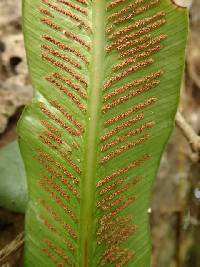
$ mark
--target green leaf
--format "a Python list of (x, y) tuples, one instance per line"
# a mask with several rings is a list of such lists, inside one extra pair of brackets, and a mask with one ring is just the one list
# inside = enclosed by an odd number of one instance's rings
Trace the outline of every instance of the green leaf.
[(18, 144), (16, 141), (7, 145), (0, 150), (0, 207), (1, 207), (17, 212), (24, 213), (26, 208), (27, 200), (27, 195), (26, 176), (22, 159), (19, 150)]
[(35, 92), (33, 102), (25, 110), (19, 125), (19, 134), (21, 151), (25, 162), (28, 178), (29, 202), (26, 217), (26, 233), (25, 266), (76, 266), (83, 267), (110, 266), (149, 267), (151, 250), (148, 212), (153, 181), (157, 171), (163, 150), (174, 125), (174, 117), (177, 109), (180, 87), (184, 65), (184, 59), (188, 20), (186, 9), (178, 7), (169, 0), (53, 0), (24, 0), (23, 4), (25, 41), (31, 77)]

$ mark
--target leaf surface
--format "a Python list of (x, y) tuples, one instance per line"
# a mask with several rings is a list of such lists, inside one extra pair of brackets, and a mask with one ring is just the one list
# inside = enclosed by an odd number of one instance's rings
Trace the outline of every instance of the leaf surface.
[(169, 0), (51, 0), (23, 0), (24, 32), (29, 66), (35, 93), (34, 101), (25, 110), (19, 126), (19, 134), (21, 149), (25, 163), (28, 177), (29, 201), (26, 217), (26, 234), (25, 267), (76, 266), (83, 267), (112, 266), (146, 267), (150, 265), (151, 247), (149, 233), (148, 211), (153, 180), (156, 174), (162, 152), (174, 125), (174, 117), (176, 112), (183, 69), (187, 29), (187, 11), (183, 8), (179, 8)]
[(17, 212), (24, 213), (26, 207), (27, 201), (27, 195), (26, 176), (22, 159), (20, 153), (18, 144), (16, 141), (7, 145), (0, 150), (0, 207), (1, 207)]

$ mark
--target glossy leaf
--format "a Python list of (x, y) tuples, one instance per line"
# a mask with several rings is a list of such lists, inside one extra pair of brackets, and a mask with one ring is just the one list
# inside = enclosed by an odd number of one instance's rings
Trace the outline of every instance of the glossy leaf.
[(25, 110), (19, 126), (20, 145), (26, 167), (28, 178), (29, 200), (26, 223), (25, 267), (75, 266), (83, 267), (110, 266), (146, 267), (150, 265), (151, 247), (150, 243), (148, 210), (150, 202), (152, 184), (157, 171), (163, 150), (174, 125), (174, 117), (177, 109), (184, 62), (185, 47), (187, 34), (187, 12), (185, 8), (179, 8), (169, 0), (30, 0), (23, 0), (24, 32), (29, 66), (35, 93), (34, 101)]

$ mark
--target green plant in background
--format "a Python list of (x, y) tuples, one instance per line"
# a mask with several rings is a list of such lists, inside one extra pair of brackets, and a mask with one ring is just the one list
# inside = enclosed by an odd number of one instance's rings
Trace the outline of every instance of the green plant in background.
[(27, 195), (26, 176), (22, 159), (20, 153), (17, 141), (7, 145), (0, 150), (0, 206), (10, 210), (16, 212), (24, 213), (26, 208), (27, 200)]
[(32, 103), (25, 109), (18, 128), (20, 146), (28, 177), (29, 200), (26, 216), (25, 266), (77, 266), (84, 267), (107, 266), (126, 266), (145, 267), (150, 266), (151, 245), (150, 244), (148, 211), (153, 180), (156, 174), (163, 149), (172, 130), (179, 97), (179, 90), (182, 77), (187, 30), (187, 10), (178, 7), (169, 0), (23, 0), (24, 33), (29, 66), (35, 93)]

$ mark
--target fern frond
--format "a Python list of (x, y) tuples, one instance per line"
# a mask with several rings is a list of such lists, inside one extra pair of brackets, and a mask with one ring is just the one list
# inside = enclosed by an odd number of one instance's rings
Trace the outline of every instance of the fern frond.
[(187, 10), (177, 7), (169, 0), (23, 0), (24, 31), (29, 67), (35, 94), (33, 101), (25, 110), (19, 125), (19, 134), (21, 151), (25, 162), (28, 177), (29, 201), (26, 217), (25, 267), (75, 266), (83, 267), (112, 266), (146, 267), (150, 265), (150, 244), (148, 214), (152, 184), (159, 164), (161, 155), (173, 127), (179, 96), (179, 90), (182, 77), (187, 30)]

